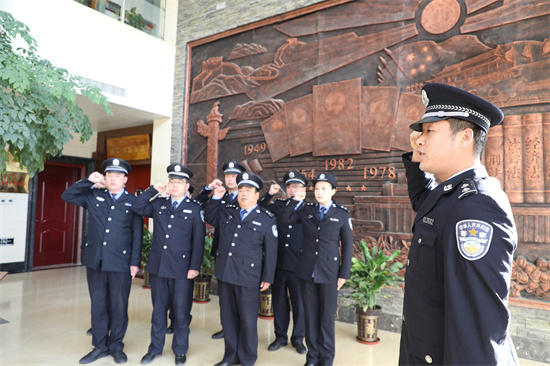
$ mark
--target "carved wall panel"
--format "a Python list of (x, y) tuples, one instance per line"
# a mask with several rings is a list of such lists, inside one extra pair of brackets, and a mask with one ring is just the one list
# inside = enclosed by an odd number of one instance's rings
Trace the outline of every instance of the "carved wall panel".
[(266, 182), (280, 182), (288, 169), (297, 169), (312, 177), (323, 171), (332, 173), (340, 183), (336, 201), (350, 207), (355, 224), (355, 240), (369, 237), (371, 245), (400, 246), (406, 255), (413, 215), (408, 199), (401, 154), (409, 149), (409, 125), (425, 112), (419, 93), (423, 83), (436, 81), (451, 84), (482, 96), (503, 109), (506, 117), (502, 125), (490, 131), (484, 158), (490, 174), (498, 178), (512, 203), (520, 241), (517, 254), (523, 258), (515, 267), (514, 286), (516, 295), (546, 297), (545, 276), (539, 276), (539, 285), (525, 284), (525, 276), (519, 274), (550, 260), (550, 2), (546, 0), (358, 0), (277, 23), (267, 23), (225, 36), (219, 35), (191, 47), (189, 94), (186, 98), (188, 137), (186, 144), (187, 163), (197, 172), (193, 183), (200, 186), (220, 171), (223, 162), (232, 159), (241, 161), (248, 169), (261, 175)]

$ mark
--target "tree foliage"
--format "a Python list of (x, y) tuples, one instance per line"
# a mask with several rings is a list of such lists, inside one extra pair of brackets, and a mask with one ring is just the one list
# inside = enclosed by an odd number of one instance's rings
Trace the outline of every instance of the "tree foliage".
[[(90, 139), (93, 131), (88, 118), (76, 102), (77, 91), (87, 97), (94, 103), (101, 105), (108, 114), (112, 114), (106, 98), (97, 87), (81, 84), (78, 77), (70, 74), (64, 69), (53, 66), (50, 62), (37, 55), (37, 44), (26, 25), (14, 19), (10, 13), (0, 11), (0, 173), (5, 173), (9, 155), (33, 176), (38, 171), (43, 170), (45, 160), (62, 154), (63, 145), (72, 140), (72, 133), (79, 134), (82, 143)], [(21, 43), (22, 47), (16, 47), (14, 43)]]

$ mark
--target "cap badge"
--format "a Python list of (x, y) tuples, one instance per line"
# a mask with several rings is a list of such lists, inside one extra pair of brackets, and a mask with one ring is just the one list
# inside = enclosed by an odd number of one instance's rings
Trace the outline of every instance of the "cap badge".
[(113, 165), (118, 166), (120, 163), (121, 162), (117, 159), (114, 159), (113, 161)]
[(325, 179), (325, 175), (323, 174), (322, 173), (319, 177), (320, 180), (324, 180)]
[(243, 179), (248, 180), (249, 178), (249, 177), (248, 173), (244, 173), (242, 176)]
[(176, 172), (180, 172), (181, 171), (181, 167), (178, 165), (177, 164), (174, 168), (174, 169)]
[(295, 176), (294, 172), (290, 172), (289, 175), (290, 178), (294, 178)]
[(422, 90), (421, 96), (423, 104), (425, 105), (423, 106), (428, 106), (429, 102), (429, 99), (425, 90)]
[(228, 164), (229, 168), (234, 168), (234, 163), (231, 162)]

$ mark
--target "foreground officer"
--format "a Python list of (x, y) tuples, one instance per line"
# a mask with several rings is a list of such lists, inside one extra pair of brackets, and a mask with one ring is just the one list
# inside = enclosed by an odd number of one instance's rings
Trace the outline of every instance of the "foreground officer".
[[(274, 315), (275, 340), (268, 347), (268, 351), (275, 351), (286, 345), (288, 341), (288, 331), (290, 320), (290, 312), (292, 307), (293, 328), (291, 338), (291, 343), (298, 353), (303, 354), (307, 352), (303, 342), (305, 331), (304, 309), (299, 280), (295, 272), (303, 240), (302, 224), (282, 225), (278, 219), (278, 245), (277, 264), (274, 283), (272, 285), (272, 295)], [(306, 199), (306, 187), (308, 180), (304, 175), (297, 171), (290, 171), (285, 174), (284, 180), (288, 197), (294, 197), (300, 201)], [(280, 186), (274, 183), (270, 189), (260, 200), (260, 206), (265, 207), (277, 216), (286, 205), (287, 200), (279, 199), (272, 204), (268, 204), (275, 194), (279, 192)]]
[(132, 278), (138, 273), (141, 257), (143, 219), (131, 210), (136, 197), (125, 190), (124, 186), (128, 179), (127, 175), (131, 170), (131, 165), (122, 159), (112, 158), (106, 160), (101, 164), (106, 176), (94, 171), (87, 179), (80, 180), (67, 189), (61, 196), (63, 200), (88, 209), (88, 227), (85, 243), (82, 247), (82, 264), (87, 267), (87, 280), (91, 303), (92, 341), (94, 349), (80, 360), (80, 364), (88, 364), (111, 354), (116, 363), (126, 363), (127, 357), (123, 350), (123, 340), (128, 324), (128, 302)]
[[(399, 365), (438, 364), (443, 365), (517, 365), (518, 361), (512, 341), (508, 333), (510, 315), (507, 309), (514, 251), (517, 245), (517, 234), (510, 204), (497, 179), (488, 177), (485, 167), (481, 165), (481, 157), (490, 127), (500, 124), (504, 118), (500, 109), (483, 99), (457, 88), (443, 84), (433, 83), (424, 86), (421, 97), (427, 109), (422, 119), (410, 126), (414, 131), (411, 135), (412, 153), (403, 154), (410, 200), (417, 214), (413, 224), (413, 237), (407, 263)], [(436, 184), (436, 178), (442, 183)]]
[(223, 360), (215, 366), (223, 366), (240, 364), (244, 366), (253, 365), (257, 359), (258, 338), (257, 333), (257, 322), (260, 299), (260, 291), (266, 290), (273, 281), (276, 263), (277, 247), (277, 229), (274, 215), (258, 207), (259, 191), (263, 185), (261, 178), (253, 173), (245, 172), (237, 176), (239, 206), (221, 203), (226, 190), (221, 184), (214, 187), (214, 194), (207, 204), (205, 212), (206, 221), (213, 226), (220, 226), (220, 241), (216, 256), (215, 276), (218, 280), (218, 286), (222, 325), (225, 335), (224, 339), (225, 349)]
[(165, 184), (159, 183), (148, 188), (137, 198), (133, 208), (135, 212), (154, 219), (153, 241), (145, 270), (149, 273), (153, 308), (151, 332), (151, 341), (148, 351), (141, 360), (141, 364), (148, 364), (161, 354), (164, 347), (167, 324), (167, 312), (170, 307), (173, 316), (174, 333), (172, 344), (176, 366), (186, 362), (186, 354), (189, 348), (189, 327), (192, 317), (190, 313), (192, 305), (194, 284), (193, 279), (198, 275), (202, 261), (205, 238), (205, 229), (202, 206), (186, 197), (189, 186), (189, 180), (193, 175), (191, 170), (180, 164), (172, 164), (167, 167), (168, 177), (168, 193)]
[(302, 202), (295, 199), (289, 200), (279, 216), (280, 222), (285, 225), (301, 223), (304, 238), (296, 269), (296, 273), (300, 282), (305, 312), (306, 340), (308, 351), (305, 365), (332, 365), (335, 355), (335, 319), (337, 304), (338, 291), (345, 282), (349, 278), (353, 248), (353, 236), (350, 215), (348, 209), (333, 202), (333, 197), (336, 192), (337, 183), (334, 177), (329, 174), (323, 173), (313, 180), (315, 196), (318, 204), (304, 203), (303, 209), (295, 210), (296, 206)]

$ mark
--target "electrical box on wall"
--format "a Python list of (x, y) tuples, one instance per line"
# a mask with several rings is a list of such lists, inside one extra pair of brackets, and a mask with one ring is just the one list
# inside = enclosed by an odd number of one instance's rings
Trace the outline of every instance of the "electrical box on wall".
[(28, 194), (24, 193), (0, 193), (0, 263), (6, 263), (25, 262), (25, 257), (27, 222), (28, 200)]

